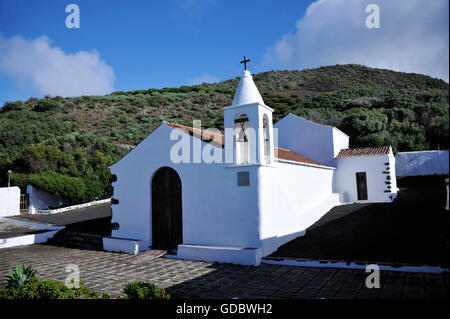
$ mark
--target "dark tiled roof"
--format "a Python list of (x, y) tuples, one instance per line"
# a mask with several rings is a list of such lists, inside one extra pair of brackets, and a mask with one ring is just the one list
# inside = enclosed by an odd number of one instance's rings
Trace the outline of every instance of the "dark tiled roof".
[(386, 155), (388, 155), (390, 151), (390, 146), (382, 146), (378, 147), (370, 147), (356, 148), (342, 149), (336, 157), (337, 158), (353, 157), (362, 156)]
[[(209, 132), (205, 130), (197, 129), (187, 126), (171, 122), (166, 122), (166, 124), (170, 126), (184, 131), (192, 136), (199, 138), (202, 137), (203, 140), (207, 142), (212, 141), (217, 145), (215, 146), (223, 147), (225, 143), (223, 134)], [(292, 151), (287, 149), (279, 148), (275, 147), (275, 157), (281, 159), (293, 161), (302, 163), (306, 163), (318, 165), (323, 165), (319, 163), (305, 157)]]

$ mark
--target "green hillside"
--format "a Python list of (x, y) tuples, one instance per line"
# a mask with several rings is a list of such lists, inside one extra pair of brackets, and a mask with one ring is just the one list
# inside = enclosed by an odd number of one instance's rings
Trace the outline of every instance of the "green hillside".
[[(224, 82), (196, 86), (116, 92), (103, 96), (86, 96), (70, 98), (48, 97), (41, 99), (30, 98), (26, 101), (6, 102), (0, 110), (0, 185), (6, 185), (6, 170), (13, 169), (12, 183), (22, 187), (30, 182), (42, 188), (70, 199), (75, 203), (108, 196), (110, 191), (110, 175), (107, 167), (117, 161), (158, 126), (163, 119), (192, 126), (192, 119), (201, 119), (204, 127), (215, 127), (223, 129), (223, 116), (222, 107), (230, 105), (239, 80), (238, 77)], [(446, 82), (423, 75), (397, 72), (354, 65), (338, 65), (299, 71), (271, 71), (254, 75), (254, 79), (266, 104), (275, 109), (274, 118), (275, 122), (290, 112), (319, 123), (336, 126), (351, 136), (351, 147), (363, 146), (392, 145), (395, 151), (435, 149), (449, 149), (449, 86)]]

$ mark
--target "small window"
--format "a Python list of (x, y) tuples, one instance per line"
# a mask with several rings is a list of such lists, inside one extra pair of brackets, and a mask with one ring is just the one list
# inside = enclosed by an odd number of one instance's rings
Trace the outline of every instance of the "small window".
[(243, 171), (245, 172), (239, 172), (237, 173), (238, 181), (238, 186), (249, 186), (249, 172), (247, 171)]

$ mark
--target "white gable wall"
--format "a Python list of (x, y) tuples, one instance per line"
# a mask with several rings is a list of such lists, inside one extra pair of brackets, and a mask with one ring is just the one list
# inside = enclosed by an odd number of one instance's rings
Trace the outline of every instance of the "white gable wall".
[[(113, 215), (112, 222), (119, 222), (119, 229), (112, 232), (113, 237), (136, 239), (142, 240), (150, 247), (152, 238), (151, 213), (151, 182), (153, 174), (161, 167), (168, 166), (174, 169), (180, 177), (182, 185), (182, 199), (183, 243), (195, 245), (215, 245), (245, 247), (258, 247), (257, 212), (257, 188), (251, 186), (257, 184), (256, 166), (237, 168), (224, 169), (224, 164), (173, 164), (170, 158), (170, 148), (177, 142), (169, 139), (170, 133), (174, 128), (163, 124), (120, 161), (110, 168), (112, 173), (117, 175), (117, 181), (113, 183), (114, 191), (113, 197), (120, 200), (118, 205), (112, 205)], [(250, 172), (250, 187), (241, 187), (237, 187), (237, 170), (245, 170)], [(201, 142), (202, 148), (208, 144)], [(192, 144), (193, 137), (188, 136)]]
[(273, 125), (278, 129), (278, 146), (282, 148), (289, 149), (299, 154), (318, 162), (329, 167), (335, 164), (333, 159), (340, 149), (344, 148), (348, 148), (348, 136), (332, 126), (321, 125), (307, 120), (291, 114), (289, 114)]
[[(349, 136), (345, 134), (337, 128), (333, 127), (333, 158), (337, 156), (340, 151), (340, 150), (349, 148)], [(336, 163), (334, 160), (333, 162), (334, 166)]]

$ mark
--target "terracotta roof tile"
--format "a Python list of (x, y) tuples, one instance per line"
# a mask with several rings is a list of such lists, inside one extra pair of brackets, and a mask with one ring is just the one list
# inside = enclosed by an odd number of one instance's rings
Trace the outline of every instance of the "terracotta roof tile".
[[(225, 143), (223, 134), (209, 132), (205, 130), (195, 129), (191, 127), (171, 122), (166, 122), (166, 124), (174, 128), (182, 130), (186, 132), (192, 136), (199, 138), (201, 136), (205, 142), (214, 141), (217, 146), (223, 147)], [(275, 147), (275, 157), (281, 159), (293, 161), (302, 163), (306, 163), (318, 165), (322, 165), (322, 164), (307, 158), (290, 150), (281, 148)]]
[(274, 151), (277, 158), (287, 160), (304, 163), (306, 163), (318, 165), (322, 165), (322, 164), (307, 158), (290, 150), (285, 149), (276, 147)]
[(367, 147), (357, 148), (341, 149), (336, 158), (354, 157), (361, 156), (367, 156), (384, 155), (388, 155), (390, 151), (390, 146), (382, 146), (378, 147)]
[(206, 130), (196, 129), (192, 127), (187, 126), (171, 122), (166, 122), (166, 124), (172, 127), (185, 131), (192, 136), (194, 136), (198, 138), (201, 136), (204, 141), (208, 142), (214, 140), (214, 143), (215, 142), (223, 147), (224, 145), (224, 138), (223, 134), (219, 133), (214, 133)]

